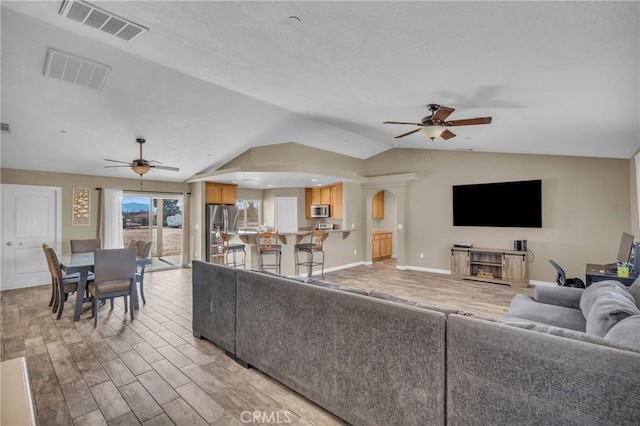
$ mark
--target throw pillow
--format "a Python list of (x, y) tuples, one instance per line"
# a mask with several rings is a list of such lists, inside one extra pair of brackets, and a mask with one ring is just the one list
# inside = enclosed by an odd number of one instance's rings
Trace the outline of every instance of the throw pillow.
[(604, 337), (605, 339), (614, 343), (631, 349), (640, 352), (640, 315), (633, 315), (635, 316), (630, 316), (614, 325)]
[(629, 293), (624, 285), (617, 281), (611, 280), (607, 280), (594, 283), (585, 289), (580, 299), (580, 308), (584, 317), (587, 318), (590, 310), (593, 304), (601, 295), (606, 293), (615, 292), (623, 295), (631, 301), (635, 303), (632, 296)]
[(611, 291), (601, 294), (590, 307), (586, 320), (586, 334), (604, 337), (611, 328), (619, 322), (632, 315), (640, 315), (640, 310), (635, 306), (635, 302), (627, 297), (626, 290)]
[(628, 289), (629, 293), (632, 295), (635, 300), (635, 301), (636, 306), (640, 309), (640, 278), (637, 278), (634, 282)]

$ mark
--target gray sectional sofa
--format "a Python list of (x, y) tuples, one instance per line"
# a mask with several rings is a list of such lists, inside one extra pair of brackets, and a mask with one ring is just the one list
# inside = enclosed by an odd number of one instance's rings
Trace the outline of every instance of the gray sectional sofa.
[(417, 303), (381, 293), (364, 291), (315, 280), (309, 282), (193, 261), (193, 334), (213, 341), (243, 365), (255, 367), (348, 422), (357, 425), (494, 425), (637, 424), (640, 419), (640, 352), (627, 349), (601, 338), (588, 340), (531, 329), (543, 325), (521, 320), (504, 323), (434, 306)]

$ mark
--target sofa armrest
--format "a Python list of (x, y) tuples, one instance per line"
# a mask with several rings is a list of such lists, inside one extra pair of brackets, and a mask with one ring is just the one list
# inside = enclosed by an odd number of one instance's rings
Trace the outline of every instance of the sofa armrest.
[(576, 309), (580, 309), (580, 300), (584, 289), (568, 287), (536, 285), (534, 292), (534, 299), (536, 302), (554, 305)]

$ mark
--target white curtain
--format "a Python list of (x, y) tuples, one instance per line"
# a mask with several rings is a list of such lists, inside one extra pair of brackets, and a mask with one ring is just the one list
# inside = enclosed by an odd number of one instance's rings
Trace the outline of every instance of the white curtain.
[(123, 191), (116, 189), (110, 189), (102, 188), (102, 194), (100, 232), (100, 236), (103, 248), (123, 248), (123, 220), (122, 213)]
[(190, 222), (189, 218), (190, 214), (190, 193), (185, 192), (183, 195), (183, 209), (182, 216), (183, 214), (182, 231), (182, 266), (186, 267), (190, 266), (190, 240), (189, 236), (190, 232)]
[(635, 161), (635, 165), (636, 185), (636, 192), (638, 209), (639, 227), (640, 225), (640, 153), (639, 153), (634, 156)]

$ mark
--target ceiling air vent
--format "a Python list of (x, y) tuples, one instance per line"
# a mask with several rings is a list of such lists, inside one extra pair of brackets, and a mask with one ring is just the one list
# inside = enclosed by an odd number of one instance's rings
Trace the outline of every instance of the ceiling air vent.
[(0, 123), (0, 131), (3, 133), (11, 133), (10, 126), (8, 123)]
[(112, 69), (109, 66), (92, 61), (88, 59), (77, 56), (57, 50), (49, 48), (47, 54), (44, 71), (44, 75), (50, 77), (61, 80), (98, 90), (101, 90)]
[(73, 20), (97, 29), (125, 40), (129, 42), (149, 29), (131, 21), (120, 17), (112, 13), (84, 1), (78, 0), (73, 1), (65, 0), (60, 10), (60, 15), (65, 16)]

